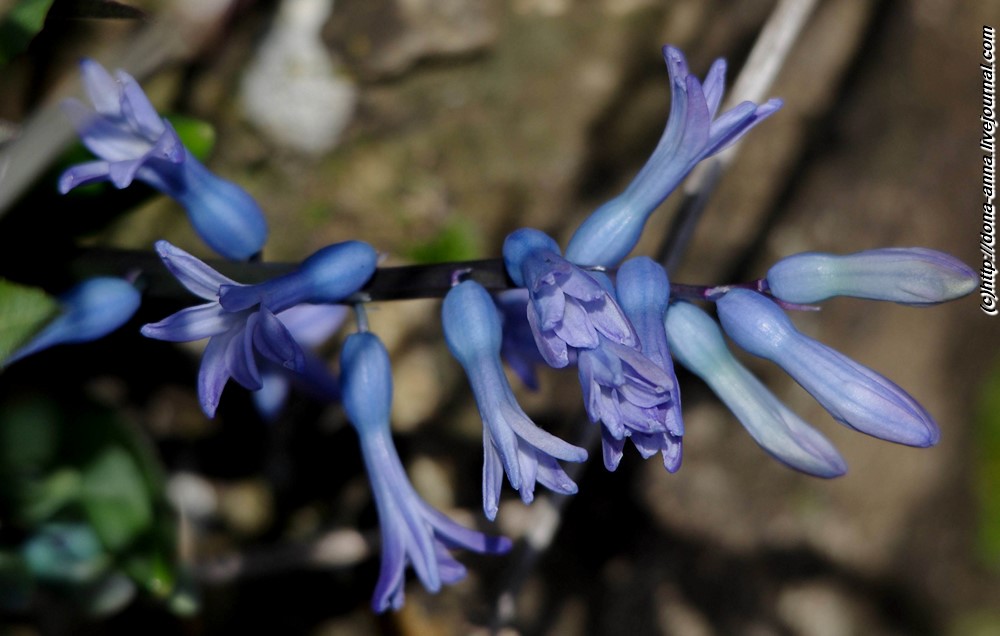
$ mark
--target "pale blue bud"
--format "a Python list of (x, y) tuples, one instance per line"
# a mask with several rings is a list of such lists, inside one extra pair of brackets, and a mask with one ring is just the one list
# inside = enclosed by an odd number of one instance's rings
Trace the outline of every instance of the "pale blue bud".
[(937, 426), (925, 409), (902, 389), (884, 377), (797, 331), (783, 310), (767, 297), (752, 291), (738, 289), (730, 291), (717, 302), (720, 321), (727, 334), (742, 348), (753, 354), (775, 362), (810, 393), (837, 420), (859, 431), (893, 442), (914, 446), (930, 446), (937, 442), (940, 434)]

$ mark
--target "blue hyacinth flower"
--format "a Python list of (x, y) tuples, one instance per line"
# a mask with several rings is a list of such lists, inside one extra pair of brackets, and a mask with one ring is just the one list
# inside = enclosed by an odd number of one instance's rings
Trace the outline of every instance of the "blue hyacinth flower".
[(846, 473), (846, 464), (836, 449), (826, 438), (791, 411), (733, 356), (727, 347), (718, 324), (700, 309), (686, 302), (676, 302), (671, 305), (667, 313), (665, 325), (671, 351), (680, 364), (702, 379), (736, 417), (757, 443), (774, 458), (795, 469), (824, 478), (835, 477)]
[(690, 74), (683, 53), (667, 45), (663, 50), (670, 78), (671, 102), (669, 117), (661, 138), (648, 161), (623, 193), (605, 203), (589, 216), (572, 237), (566, 251), (566, 259), (579, 265), (613, 267), (622, 261), (636, 245), (647, 219), (698, 163), (731, 145), (754, 126), (780, 108), (781, 101), (773, 98), (761, 106), (747, 101), (715, 118), (724, 93), (725, 62), (720, 59), (712, 65), (703, 84)]
[(925, 306), (953, 300), (972, 293), (978, 285), (978, 276), (974, 270), (948, 254), (924, 248), (882, 248), (844, 255), (818, 253), (803, 253), (790, 256), (779, 261), (768, 271), (766, 279), (768, 289), (775, 297), (791, 303), (806, 304), (819, 302), (835, 296), (846, 296), (887, 301), (916, 306)]
[(940, 436), (938, 427), (924, 408), (902, 389), (884, 377), (797, 331), (788, 317), (776, 303), (761, 294), (748, 290), (738, 289), (727, 292), (717, 303), (719, 319), (727, 335), (742, 348), (752, 354), (775, 362), (819, 402), (838, 421), (854, 429), (882, 439), (902, 444), (923, 447), (935, 444)]
[(588, 413), (592, 421), (603, 420), (602, 439), (605, 467), (615, 471), (621, 459), (625, 438), (630, 439), (645, 459), (660, 451), (667, 471), (674, 472), (679, 469), (681, 461), (681, 439), (683, 432), (679, 389), (674, 372), (664, 327), (664, 318), (669, 300), (670, 288), (665, 270), (649, 258), (642, 257), (628, 260), (619, 270), (616, 279), (616, 293), (619, 304), (637, 333), (638, 343), (634, 348), (603, 340), (600, 347), (578, 353), (579, 374)]
[(203, 411), (210, 417), (214, 416), (222, 390), (230, 378), (249, 390), (256, 391), (263, 387), (257, 356), (290, 372), (302, 375), (308, 371), (308, 359), (300, 346), (278, 316), (301, 303), (337, 303), (359, 290), (374, 273), (377, 257), (375, 250), (365, 243), (352, 241), (332, 245), (318, 251), (304, 261), (294, 272), (254, 285), (242, 285), (222, 275), (198, 259), (164, 241), (158, 241), (155, 247), (165, 266), (190, 292), (210, 302), (182, 310), (159, 322), (143, 326), (141, 331), (146, 337), (175, 342), (184, 342), (209, 338), (199, 371), (198, 392)]
[(55, 345), (87, 342), (99, 339), (118, 329), (132, 317), (140, 305), (141, 296), (132, 284), (123, 279), (112, 277), (98, 277), (81, 282), (57, 298), (62, 311), (27, 343), (7, 358), (5, 364), (10, 364)]
[(561, 257), (559, 247), (552, 238), (539, 231), (531, 229), (520, 229), (509, 235), (504, 242), (503, 255), (507, 272), (516, 285), (528, 289), (527, 317), (539, 351), (550, 366), (560, 368), (569, 365), (571, 349), (592, 349), (600, 345), (600, 336), (619, 345), (634, 346), (637, 340), (634, 330), (610, 293), (595, 278)]
[(518, 490), (524, 503), (532, 502), (536, 481), (560, 494), (576, 494), (577, 486), (556, 460), (581, 462), (587, 459), (587, 451), (572, 445), (537, 427), (519, 406), (502, 368), (500, 357), (502, 334), (500, 317), (492, 298), (482, 286), (473, 281), (465, 281), (451, 289), (445, 297), (442, 309), (443, 332), (449, 349), (464, 368), (475, 397), (484, 425), (483, 503), (485, 515), (492, 521), (496, 515), (504, 472), (512, 487)]
[(242, 188), (213, 174), (185, 148), (169, 122), (159, 116), (136, 81), (120, 69), (113, 78), (98, 62), (86, 59), (81, 62), (83, 84), (94, 108), (74, 99), (63, 101), (63, 109), (76, 128), (84, 145), (101, 159), (71, 167), (59, 179), (59, 190), (64, 194), (77, 186), (100, 181), (109, 181), (118, 189), (124, 188), (137, 179), (175, 199), (185, 208), (194, 229), (211, 248), (226, 258), (244, 260), (261, 251), (267, 236), (267, 226), (262, 212), (253, 198)]
[(372, 600), (372, 607), (377, 613), (403, 606), (405, 569), (410, 564), (427, 590), (437, 593), (443, 584), (455, 583), (464, 577), (466, 570), (447, 550), (463, 548), (480, 553), (498, 554), (508, 552), (512, 544), (505, 537), (492, 537), (461, 526), (427, 504), (416, 492), (408, 479), (392, 440), (389, 421), (392, 396), (392, 379), (388, 353), (377, 337), (370, 333), (355, 333), (346, 339), (341, 354), (341, 388), (344, 408), (359, 437), (363, 456), (377, 509), (382, 536), (382, 558), (380, 574)]

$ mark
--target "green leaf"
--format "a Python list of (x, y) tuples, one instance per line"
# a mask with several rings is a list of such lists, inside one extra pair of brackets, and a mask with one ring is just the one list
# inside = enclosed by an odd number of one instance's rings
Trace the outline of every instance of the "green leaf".
[(15, 351), (25, 343), (59, 312), (59, 306), (57, 300), (39, 289), (18, 284), (4, 279), (0, 279), (0, 366)]
[(122, 446), (108, 446), (84, 469), (81, 498), (84, 509), (92, 526), (106, 548), (113, 552), (120, 552), (126, 548), (141, 534), (148, 529), (153, 519), (153, 509), (148, 490), (143, 474), (133, 457)]
[(47, 14), (54, 0), (20, 0), (9, 12), (0, 19), (0, 65), (4, 65), (17, 55), (26, 49), (34, 36), (42, 29)]

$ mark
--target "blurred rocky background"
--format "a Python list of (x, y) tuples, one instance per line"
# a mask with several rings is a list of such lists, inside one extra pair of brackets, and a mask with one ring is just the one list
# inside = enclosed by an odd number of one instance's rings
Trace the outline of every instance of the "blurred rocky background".
[[(792, 636), (909, 635), (983, 636), (1000, 633), (1000, 326), (971, 298), (924, 310), (842, 299), (795, 318), (799, 328), (900, 383), (936, 417), (944, 433), (937, 448), (917, 450), (880, 442), (842, 428), (773, 365), (746, 360), (791, 407), (832, 439), (849, 462), (849, 474), (831, 482), (800, 475), (770, 460), (696, 378), (681, 376), (686, 427), (684, 466), (675, 476), (629, 452), (613, 475), (593, 460), (579, 479), (580, 493), (565, 503), (552, 545), (533, 562), (519, 551), (504, 559), (463, 558), (469, 579), (432, 597), (412, 580), (402, 612), (375, 618), (367, 606), (377, 573), (377, 523), (352, 433), (340, 412), (296, 399), (277, 423), (262, 423), (238, 386), (227, 389), (218, 418), (208, 422), (198, 409), (194, 388), (197, 352), (121, 336), (125, 351), (69, 377), (140, 430), (163, 467), (168, 498), (183, 510), (180, 557), (192, 572), (200, 611), (178, 613), (143, 595), (102, 620), (82, 618), (57, 597), (4, 615), (4, 633), (17, 634), (470, 634), (623, 634)], [(521, 226), (537, 227), (564, 241), (593, 208), (628, 184), (658, 140), (670, 104), (662, 44), (679, 46), (699, 76), (720, 56), (735, 78), (775, 2), (764, 0), (338, 0), (332, 8), (321, 0), (133, 2), (109, 18), (92, 18), (81, 0), (56, 1), (43, 31), (0, 75), (0, 118), (9, 137), (31, 134), (58, 98), (74, 91), (75, 59), (84, 54), (135, 71), (160, 110), (191, 115), (214, 124), (217, 140), (209, 165), (258, 197), (273, 229), (264, 258), (294, 261), (333, 241), (361, 238), (386, 254), (385, 264), (496, 257), (505, 234)], [(847, 252), (883, 246), (927, 246), (979, 265), (981, 26), (1000, 24), (1000, 5), (969, 0), (822, 0), (771, 90), (786, 106), (747, 136), (740, 155), (713, 197), (674, 281), (718, 283), (755, 279), (781, 256), (808, 250)], [(373, 305), (370, 324), (393, 352), (396, 392), (393, 412), (400, 450), (416, 488), (434, 504), (485, 530), (479, 499), (481, 424), (470, 394), (440, 335), (438, 300)], [(93, 243), (144, 248), (164, 236), (198, 254), (200, 245), (170, 201), (154, 200), (92, 235)], [(575, 372), (545, 372), (540, 393), (521, 392), (522, 403), (539, 424), (574, 441), (587, 434)], [(546, 506), (525, 507), (507, 492), (495, 529), (516, 538), (545, 521)], [(652, 219), (639, 250), (654, 254), (676, 210), (676, 196)], [(52, 122), (33, 154), (68, 143)], [(42, 377), (41, 361), (14, 379)]]

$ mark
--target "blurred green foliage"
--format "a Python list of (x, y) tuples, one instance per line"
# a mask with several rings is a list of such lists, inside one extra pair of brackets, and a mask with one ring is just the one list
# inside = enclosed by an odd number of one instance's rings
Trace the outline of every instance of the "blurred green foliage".
[[(0, 404), (0, 507), (7, 511), (5, 542), (0, 545), (0, 606), (15, 610), (29, 605), (35, 590), (43, 586), (73, 599), (84, 613), (97, 616), (116, 611), (132, 599), (138, 589), (176, 605), (172, 599), (181, 596), (191, 606), (186, 586), (178, 586), (178, 571), (175, 559), (175, 521), (164, 497), (164, 482), (158, 462), (143, 440), (112, 411), (85, 399), (55, 402), (46, 396), (36, 394), (13, 397)], [(19, 541), (8, 543), (6, 537), (21, 537)]]

